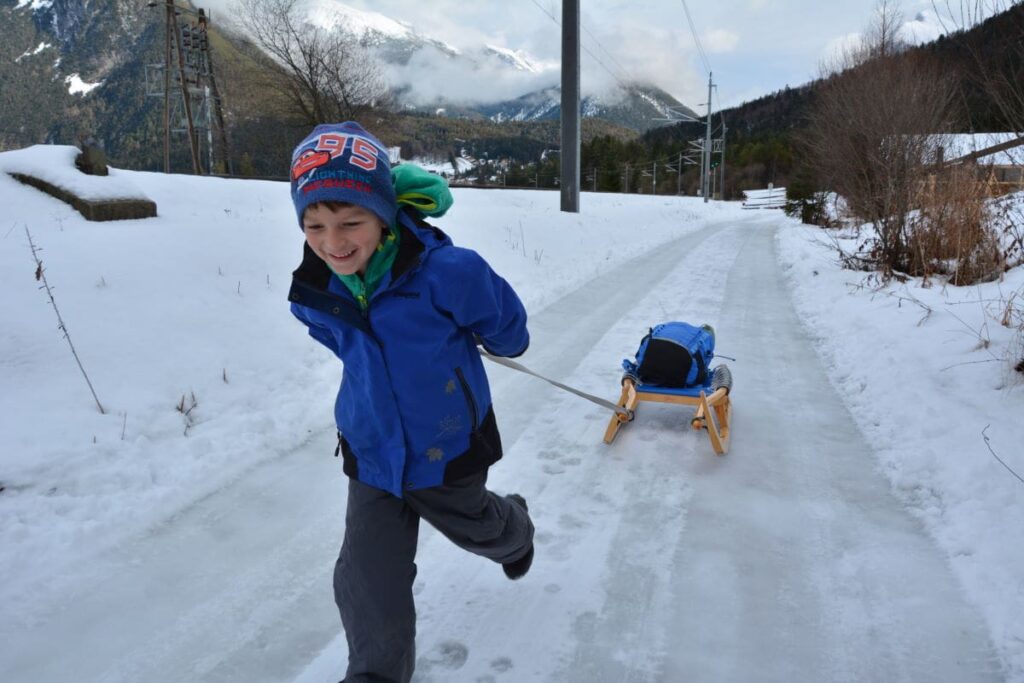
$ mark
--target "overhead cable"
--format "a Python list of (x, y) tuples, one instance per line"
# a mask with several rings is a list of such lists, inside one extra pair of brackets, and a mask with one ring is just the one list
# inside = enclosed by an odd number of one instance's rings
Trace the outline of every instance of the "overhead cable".
[[(581, 43), (580, 47), (585, 52), (621, 86), (624, 90), (629, 91), (632, 87), (616, 74), (596, 55), (585, 45)], [(544, 7), (536, 0), (532, 0), (533, 4), (539, 8), (543, 13), (557, 25), (561, 28), (561, 23), (554, 14)], [(587, 31), (593, 40), (600, 45), (600, 43)], [(602, 45), (601, 49), (604, 49)]]
[(689, 10), (686, 0), (681, 0), (694, 41), (699, 55), (708, 74), (712, 71), (711, 67), (701, 43)]

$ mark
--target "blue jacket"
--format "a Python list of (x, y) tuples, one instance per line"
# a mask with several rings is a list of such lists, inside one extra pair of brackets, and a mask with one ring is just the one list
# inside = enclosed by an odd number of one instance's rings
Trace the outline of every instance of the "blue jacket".
[(490, 466), (503, 455), (486, 376), (476, 344), (478, 339), (491, 354), (513, 357), (525, 352), (529, 342), (526, 311), (512, 288), (474, 251), (456, 247), (444, 233), (403, 211), (398, 214), (403, 239), (393, 267), (375, 291), (365, 315), (347, 288), (306, 245), (303, 263), (294, 273), (289, 297), (293, 314), (309, 328), (309, 334), (343, 360), (343, 377), (334, 408), (346, 475), (400, 497), (403, 490), (432, 487), (461, 478)]

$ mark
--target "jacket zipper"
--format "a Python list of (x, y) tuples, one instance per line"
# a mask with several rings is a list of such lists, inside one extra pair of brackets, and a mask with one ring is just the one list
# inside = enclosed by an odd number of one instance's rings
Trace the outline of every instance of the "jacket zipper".
[(478, 422), (478, 416), (476, 404), (461, 368), (456, 368), (455, 373), (459, 381), (469, 409), (472, 422), (472, 431), (476, 430)]

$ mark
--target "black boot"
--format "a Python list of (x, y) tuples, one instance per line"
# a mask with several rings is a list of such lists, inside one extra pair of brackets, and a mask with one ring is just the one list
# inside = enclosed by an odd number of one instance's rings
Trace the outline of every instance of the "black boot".
[[(534, 547), (532, 541), (525, 555), (517, 560), (502, 564), (505, 575), (510, 579), (515, 580), (522, 578), (529, 570), (532, 564), (534, 553)], [(509, 494), (507, 498), (522, 507), (525, 512), (528, 512), (528, 507), (524, 498), (518, 494)]]

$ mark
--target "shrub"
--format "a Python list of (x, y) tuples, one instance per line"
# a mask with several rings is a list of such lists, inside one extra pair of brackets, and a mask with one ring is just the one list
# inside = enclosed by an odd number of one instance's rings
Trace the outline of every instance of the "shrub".
[(988, 200), (986, 183), (979, 179), (977, 168), (972, 165), (962, 165), (947, 168), (926, 178), (919, 189), (917, 200), (918, 210), (908, 220), (908, 262), (905, 269), (910, 274), (927, 278), (936, 275), (946, 276), (953, 285), (964, 285), (995, 279), (1003, 271), (1005, 260)]

